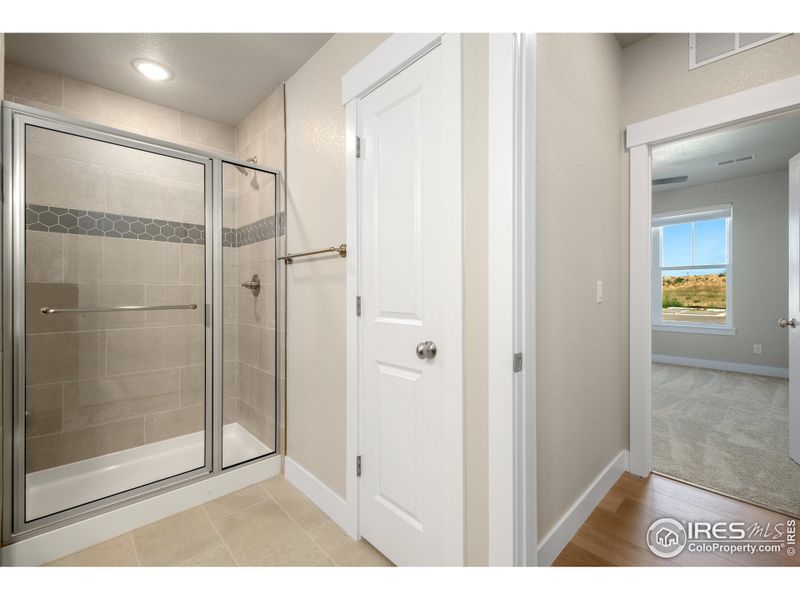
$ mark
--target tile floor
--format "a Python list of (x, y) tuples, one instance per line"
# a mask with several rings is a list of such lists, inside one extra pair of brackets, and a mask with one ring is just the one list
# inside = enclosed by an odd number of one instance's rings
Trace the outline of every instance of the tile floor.
[(391, 562), (365, 541), (355, 542), (299, 491), (282, 477), (276, 477), (133, 531), (53, 562), (51, 566), (391, 566)]

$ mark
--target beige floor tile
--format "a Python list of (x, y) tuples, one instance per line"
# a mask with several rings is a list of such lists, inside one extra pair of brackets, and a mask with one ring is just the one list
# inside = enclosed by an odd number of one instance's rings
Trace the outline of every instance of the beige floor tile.
[(232, 567), (236, 565), (230, 554), (223, 545), (219, 545), (187, 561), (183, 562), (180, 566), (195, 567)]
[(390, 561), (370, 544), (364, 540), (356, 541), (350, 537), (335, 523), (328, 519), (309, 530), (309, 534), (334, 561), (339, 566), (394, 566)]
[(220, 540), (202, 507), (196, 507), (137, 530), (132, 533), (140, 563), (144, 566), (167, 566), (190, 560), (220, 544)]
[(216, 521), (259, 502), (268, 499), (267, 493), (258, 485), (254, 485), (211, 501), (203, 505), (209, 517), (212, 521)]
[(260, 483), (267, 492), (303, 529), (308, 530), (328, 519), (326, 515), (301, 492), (283, 477), (275, 477)]
[(85, 566), (89, 567), (112, 566), (116, 567), (125, 566), (138, 566), (132, 535), (125, 534), (50, 563), (49, 566), (59, 566), (72, 567)]
[(329, 558), (287, 515), (273, 500), (266, 500), (236, 513), (215, 523), (216, 527), (237, 563), (242, 566), (319, 566), (331, 564)]

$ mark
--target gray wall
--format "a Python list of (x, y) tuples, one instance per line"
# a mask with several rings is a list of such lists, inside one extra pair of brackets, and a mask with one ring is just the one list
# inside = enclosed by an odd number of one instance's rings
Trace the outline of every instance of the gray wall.
[[(537, 400), (539, 533), (543, 538), (600, 473), (627, 445), (627, 398), (622, 390), (620, 346), (620, 239), (628, 234), (619, 225), (621, 140), (619, 114), (621, 99), (621, 50), (612, 34), (546, 34), (537, 36), (537, 236)], [(605, 303), (595, 303), (596, 280), (605, 281)]]
[[(287, 454), (342, 497), (346, 495), (346, 309), (346, 260), (297, 261), (286, 271), (287, 291)], [(286, 244), (289, 251), (337, 245), (344, 242), (346, 234), (345, 110), (341, 103), (340, 77), (388, 37), (382, 34), (336, 34), (286, 82), (287, 183), (286, 188)], [(309, 376), (309, 365), (313, 365), (313, 376)]]
[[(345, 310), (345, 260), (299, 261), (287, 270), (287, 454), (341, 496), (345, 495), (346, 479)], [(488, 563), (487, 360), (482, 350), (487, 340), (488, 298), (487, 236), (488, 44), (487, 34), (468, 34), (463, 37), (464, 134), (464, 317), (466, 541), (466, 562), (471, 565), (484, 565)], [(292, 250), (339, 244), (345, 239), (345, 112), (340, 99), (340, 77), (388, 37), (383, 34), (335, 34), (287, 83), (287, 244)], [(314, 377), (307, 377), (308, 364), (314, 364)]]
[[(760, 365), (783, 368), (788, 367), (788, 338), (786, 332), (776, 326), (776, 320), (786, 314), (788, 299), (788, 170), (682, 188), (653, 194), (653, 213), (659, 213), (729, 203), (733, 204), (733, 233), (732, 314), (736, 335), (728, 336), (674, 332), (653, 332), (652, 349), (657, 354)], [(759, 355), (753, 353), (753, 344), (763, 345), (763, 353)]]

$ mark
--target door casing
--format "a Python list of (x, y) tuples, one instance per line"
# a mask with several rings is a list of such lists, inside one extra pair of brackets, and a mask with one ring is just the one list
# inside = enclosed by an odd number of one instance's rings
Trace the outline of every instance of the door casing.
[(651, 147), (665, 142), (709, 132), (752, 120), (772, 116), (800, 108), (800, 76), (794, 76), (699, 104), (630, 125), (626, 129), (626, 146), (630, 154), (629, 259), (630, 281), (629, 299), (630, 403), (630, 472), (646, 478), (652, 471), (651, 448), (651, 298), (650, 270), (651, 266), (651, 220), (652, 214)]

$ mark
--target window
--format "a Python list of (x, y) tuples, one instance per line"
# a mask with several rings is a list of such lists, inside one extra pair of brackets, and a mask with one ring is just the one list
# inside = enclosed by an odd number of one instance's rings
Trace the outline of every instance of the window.
[(654, 215), (652, 225), (653, 261), (652, 318), (654, 329), (683, 330), (714, 333), (732, 333), (731, 292), (732, 261), (731, 242), (732, 205), (725, 205), (675, 213)]

